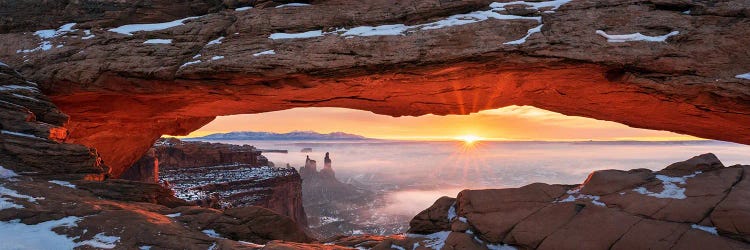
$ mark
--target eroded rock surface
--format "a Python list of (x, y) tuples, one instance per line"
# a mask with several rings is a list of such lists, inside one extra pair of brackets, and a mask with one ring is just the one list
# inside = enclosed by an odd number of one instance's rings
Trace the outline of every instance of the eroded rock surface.
[(27, 80), (17, 72), (0, 62), (0, 166), (23, 174), (44, 177), (52, 177), (64, 179), (104, 179), (109, 173), (109, 168), (104, 164), (96, 150), (79, 144), (65, 143), (69, 133), (65, 126), (68, 121), (68, 116), (62, 113), (39, 89), (37, 84)]
[[(178, 4), (164, 0), (150, 2), (86, 1), (65, 4), (40, 4), (40, 0), (2, 6), (9, 15), (0, 21), (0, 59), (36, 80), (56, 104), (71, 117), (69, 140), (97, 148), (117, 177), (134, 162), (163, 134), (186, 134), (211, 121), (217, 115), (265, 112), (296, 107), (322, 106), (356, 108), (389, 115), (462, 114), (510, 105), (530, 105), (563, 113), (619, 122), (635, 127), (674, 131), (709, 138), (750, 144), (750, 80), (740, 76), (750, 72), (750, 56), (747, 48), (750, 2), (738, 0), (716, 2), (587, 0), (532, 2), (510, 4), (483, 0), (461, 1), (414, 0), (410, 1), (314, 1), (302, 6), (282, 6), (282, 1), (185, 1)], [(616, 35), (638, 34), (627, 41)], [(157, 27), (126, 25), (163, 23)], [(101, 3), (98, 8), (89, 8), (93, 2)], [(36, 3), (44, 8), (27, 8)]]
[(728, 249), (750, 249), (747, 230), (744, 226), (748, 219), (748, 208), (740, 200), (747, 197), (747, 166), (738, 165), (726, 167), (712, 154), (704, 154), (683, 162), (673, 164), (660, 171), (654, 172), (642, 168), (630, 171), (604, 170), (593, 172), (581, 186), (550, 185), (537, 183), (518, 188), (481, 190), (465, 190), (461, 192), (452, 207), (444, 209), (450, 198), (441, 198), (435, 205), (416, 216), (412, 221), (412, 232), (425, 222), (425, 214), (451, 221), (452, 225), (435, 227), (422, 233), (462, 233), (477, 236), (473, 240), (478, 244), (487, 241), (493, 244), (507, 244), (525, 249), (700, 249), (705, 248)]
[(169, 139), (160, 139), (139, 161), (126, 171), (124, 177), (130, 177), (136, 180), (154, 178), (151, 174), (158, 170), (157, 183), (162, 183), (175, 191), (177, 197), (187, 200), (190, 204), (213, 208), (226, 208), (250, 206), (260, 206), (290, 217), (302, 227), (307, 227), (307, 219), (302, 198), (302, 179), (294, 168), (275, 168), (259, 150), (249, 145), (237, 145), (196, 141), (183, 141), (173, 138)]
[[(18, 231), (41, 226), (42, 230), (34, 231), (35, 236), (54, 234), (57, 238), (45, 238), (40, 242), (55, 242), (59, 244), (51, 248), (78, 249), (137, 249), (148, 246), (158, 249), (256, 249), (263, 246), (257, 245), (272, 240), (311, 242), (310, 238), (289, 218), (260, 207), (247, 207), (223, 211), (193, 206), (183, 206), (172, 209), (161, 205), (149, 203), (104, 199), (86, 190), (92, 182), (86, 181), (42, 181), (22, 176), (18, 176), (8, 179), (0, 177), (0, 222), (4, 228), (14, 228)], [(23, 248), (39, 249), (33, 242), (11, 242), (2, 243)]]

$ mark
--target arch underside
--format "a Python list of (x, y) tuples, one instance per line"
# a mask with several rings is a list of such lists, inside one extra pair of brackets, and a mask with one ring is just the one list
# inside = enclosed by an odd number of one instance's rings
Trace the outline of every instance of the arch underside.
[[(538, 7), (532, 3), (501, 7), (488, 1), (411, 1), (408, 8), (399, 7), (397, 1), (314, 1), (311, 6), (276, 8), (261, 0), (252, 10), (236, 11), (223, 3), (216, 6), (196, 0), (207, 6), (190, 9), (160, 1), (154, 6), (130, 6), (126, 3), (109, 7), (111, 19), (97, 21), (89, 15), (50, 14), (47, 21), (0, 26), (0, 59), (36, 82), (62, 111), (70, 116), (68, 141), (96, 148), (116, 178), (163, 135), (186, 135), (222, 115), (258, 113), (300, 107), (345, 107), (394, 116), (433, 114), (465, 114), (512, 105), (529, 105), (565, 114), (618, 122), (637, 128), (664, 130), (707, 138), (750, 144), (750, 80), (736, 76), (750, 71), (750, 50), (746, 49), (750, 38), (750, 21), (746, 18), (750, 5), (745, 1), (729, 1), (713, 4), (660, 1), (560, 1), (560, 8)], [(195, 17), (171, 28), (122, 34), (109, 30), (126, 24), (167, 22), (191, 16)], [(668, 36), (662, 41), (611, 42), (603, 34), (641, 34), (650, 37)], [(402, 24), (400, 33), (369, 35), (349, 35), (344, 31), (367, 27), (391, 27)], [(29, 31), (56, 28), (72, 21), (77, 25), (48, 39)], [(277, 35), (319, 31), (321, 35), (276, 40)], [(434, 26), (444, 20), (474, 20), (460, 25)], [(458, 16), (466, 14), (490, 16), (482, 20)], [(71, 3), (67, 10), (81, 7), (81, 12), (94, 11)], [(52, 45), (49, 50), (40, 49), (44, 44)]]

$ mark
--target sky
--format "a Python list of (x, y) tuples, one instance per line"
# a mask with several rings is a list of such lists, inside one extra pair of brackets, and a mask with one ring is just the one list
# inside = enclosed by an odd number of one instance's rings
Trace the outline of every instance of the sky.
[(468, 115), (449, 115), (445, 116), (429, 115), (414, 117), (393, 117), (365, 111), (341, 108), (300, 108), (257, 114), (238, 115), (218, 117), (212, 122), (186, 137), (196, 137), (210, 134), (237, 131), (261, 131), (281, 133), (295, 131), (313, 131), (321, 133), (342, 132), (356, 134), (371, 138), (413, 140), (453, 140), (459, 137), (470, 135), (480, 137), (485, 140), (534, 140), (555, 141), (578, 140), (694, 140), (699, 138), (668, 132), (633, 128), (618, 123), (565, 115), (529, 106), (509, 106), (502, 108), (482, 111)]

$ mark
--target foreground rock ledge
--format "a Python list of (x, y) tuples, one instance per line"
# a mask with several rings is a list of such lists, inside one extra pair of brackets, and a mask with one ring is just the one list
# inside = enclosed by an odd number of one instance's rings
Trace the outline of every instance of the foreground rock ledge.
[[(317, 241), (309, 237), (289, 218), (259, 207), (244, 207), (222, 211), (194, 206), (183, 206), (159, 192), (157, 196), (122, 191), (138, 183), (123, 181), (105, 182), (45, 180), (23, 176), (4, 170), (0, 179), (0, 229), (10, 227), (16, 230), (45, 229), (36, 232), (64, 237), (70, 248), (95, 246), (103, 248), (132, 249), (151, 246), (155, 249), (451, 249), (745, 249), (750, 249), (750, 208), (747, 202), (750, 186), (750, 165), (725, 166), (712, 154), (704, 154), (655, 172), (645, 169), (595, 171), (580, 185), (553, 185), (537, 183), (518, 188), (478, 190), (464, 190), (455, 198), (444, 197), (413, 218), (409, 234), (384, 236), (364, 235), (334, 237)], [(14, 246), (29, 246), (30, 242), (15, 242), (11, 239), (2, 243)], [(112, 192), (108, 193), (101, 186), (108, 186)]]
[[(220, 115), (266, 112), (297, 107), (342, 107), (360, 109), (388, 115), (462, 114), (511, 105), (531, 105), (557, 112), (619, 122), (633, 127), (666, 130), (708, 138), (750, 144), (750, 80), (740, 76), (750, 72), (750, 53), (745, 46), (750, 38), (750, 2), (741, 0), (710, 2), (667, 0), (652, 1), (580, 0), (506, 5), (483, 0), (457, 1), (416, 0), (407, 2), (384, 0), (362, 1), (331, 0), (311, 1), (312, 5), (279, 7), (282, 1), (225, 1), (191, 0), (179, 5), (167, 0), (155, 0), (146, 5), (131, 1), (119, 2), (90, 0), (51, 4), (38, 0), (6, 6), (11, 17), (0, 21), (0, 60), (22, 72), (41, 87), (70, 118), (70, 141), (96, 148), (117, 177), (148, 150), (149, 146), (163, 134), (186, 135)], [(123, 25), (168, 22), (190, 17), (166, 29), (127, 32)], [(640, 33), (657, 41), (611, 42), (604, 36)], [(510, 18), (466, 18), (466, 13), (482, 16), (504, 15)], [(235, 9), (253, 4), (253, 9)]]
[(585, 182), (579, 186), (536, 183), (522, 187), (509, 189), (465, 190), (459, 193), (457, 198), (442, 197), (431, 207), (417, 215), (410, 223), (412, 233), (431, 234), (443, 232), (469, 239), (459, 243), (465, 246), (473, 241), (508, 244), (525, 249), (750, 249), (750, 208), (747, 204), (748, 190), (750, 183), (750, 166), (740, 165), (726, 167), (712, 154), (705, 154), (674, 164), (656, 173), (643, 168), (628, 171), (614, 170), (602, 170), (591, 173)]

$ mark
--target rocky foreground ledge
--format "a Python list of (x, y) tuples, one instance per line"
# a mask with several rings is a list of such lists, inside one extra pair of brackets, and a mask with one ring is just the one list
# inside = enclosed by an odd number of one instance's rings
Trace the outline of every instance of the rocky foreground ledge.
[(408, 234), (385, 236), (360, 235), (334, 237), (322, 240), (312, 239), (289, 218), (259, 207), (243, 207), (224, 211), (181, 204), (167, 194), (155, 195), (159, 192), (132, 192), (146, 183), (126, 181), (97, 182), (81, 180), (68, 182), (21, 175), (6, 169), (0, 169), (0, 233), (4, 246), (42, 248), (49, 245), (73, 248), (146, 249), (464, 249), (750, 249), (750, 165), (725, 166), (711, 153), (670, 165), (657, 173), (647, 169), (595, 171), (580, 185), (553, 185), (537, 183), (518, 188), (478, 190), (464, 190), (455, 198), (444, 197), (412, 219)]

